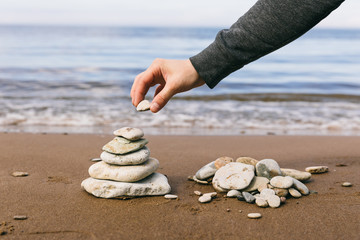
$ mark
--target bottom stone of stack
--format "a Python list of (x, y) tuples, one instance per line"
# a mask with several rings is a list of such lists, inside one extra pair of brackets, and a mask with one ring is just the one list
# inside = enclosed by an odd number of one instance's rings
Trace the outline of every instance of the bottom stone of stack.
[(97, 197), (106, 198), (111, 198), (127, 196), (143, 196), (164, 195), (170, 192), (171, 188), (169, 184), (166, 176), (160, 173), (153, 173), (153, 174), (144, 179), (137, 182), (130, 183), (124, 182), (119, 182), (108, 180), (102, 180), (91, 178), (91, 177), (84, 180), (81, 184), (82, 188), (91, 194)]

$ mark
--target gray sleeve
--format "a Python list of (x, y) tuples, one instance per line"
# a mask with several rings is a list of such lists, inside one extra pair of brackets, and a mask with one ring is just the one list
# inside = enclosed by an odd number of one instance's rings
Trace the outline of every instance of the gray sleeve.
[(210, 88), (214, 87), (224, 78), (231, 73), (241, 68), (245, 65), (269, 53), (278, 49), (299, 37), (318, 23), (340, 5), (345, 0), (258, 0), (255, 5), (228, 29), (223, 30), (218, 33), (214, 42), (198, 54), (189, 59), (199, 74)]

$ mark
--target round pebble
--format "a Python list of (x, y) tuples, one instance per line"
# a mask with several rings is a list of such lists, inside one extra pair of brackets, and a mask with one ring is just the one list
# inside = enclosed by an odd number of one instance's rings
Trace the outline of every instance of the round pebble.
[(259, 213), (250, 213), (246, 216), (248, 216), (248, 218), (253, 219), (257, 219), (262, 217), (263, 216)]
[(270, 180), (270, 184), (275, 187), (278, 188), (290, 188), (293, 184), (293, 178), (291, 177), (285, 176), (287, 177), (279, 176), (275, 176)]
[(179, 197), (176, 195), (171, 194), (167, 194), (163, 196), (167, 199), (176, 199)]
[(266, 199), (267, 199), (268, 196), (275, 195), (275, 191), (271, 189), (264, 189), (260, 192), (260, 196)]
[(283, 205), (286, 201), (286, 197), (280, 197), (280, 200)]
[(271, 195), (273, 196), (270, 196), (266, 199), (270, 207), (275, 208), (279, 207), (281, 203), (281, 201), (279, 197), (275, 195)]
[(351, 187), (352, 185), (353, 184), (349, 182), (346, 182), (342, 183), (342, 186), (345, 187)]

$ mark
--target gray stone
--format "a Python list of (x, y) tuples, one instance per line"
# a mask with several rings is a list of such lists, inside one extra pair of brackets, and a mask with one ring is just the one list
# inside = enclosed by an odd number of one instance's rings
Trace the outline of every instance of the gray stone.
[(263, 216), (259, 213), (250, 213), (246, 216), (248, 216), (248, 218), (253, 219), (257, 219), (262, 217)]
[(214, 176), (217, 170), (215, 166), (215, 161), (212, 161), (201, 168), (197, 171), (195, 175), (197, 179), (202, 180), (206, 179), (210, 177)]
[(275, 160), (271, 159), (263, 159), (256, 164), (256, 172), (257, 176), (265, 177), (269, 179), (270, 179), (276, 176), (280, 176), (282, 175), (281, 170), (278, 164)]
[(140, 165), (124, 166), (111, 165), (104, 162), (99, 162), (92, 165), (89, 169), (89, 175), (94, 178), (98, 179), (111, 180), (125, 182), (135, 182), (145, 178), (156, 171), (159, 166), (159, 160), (150, 157), (148, 161)]
[(148, 160), (150, 156), (150, 150), (146, 147), (144, 147), (134, 152), (129, 153), (121, 155), (119, 154), (113, 154), (106, 151), (102, 152), (100, 156), (101, 160), (109, 164), (118, 165), (136, 165), (141, 164)]
[(267, 198), (266, 199), (270, 207), (275, 208), (279, 207), (281, 203), (281, 201), (279, 197), (275, 195), (272, 195)]
[(252, 165), (242, 164), (244, 163), (231, 162), (218, 170), (215, 174), (213, 180), (213, 185), (217, 185), (221, 188), (226, 189), (231, 189), (240, 190), (245, 188), (250, 185), (251, 182), (254, 176), (254, 168)]
[(243, 191), (250, 192), (255, 191), (269, 183), (269, 179), (268, 179), (264, 177), (260, 177), (254, 176), (254, 177), (249, 186), (244, 189), (243, 190)]
[(293, 184), (293, 178), (288, 176), (284, 177), (280, 176), (275, 176), (270, 180), (270, 184), (274, 187), (279, 188), (288, 188), (292, 186)]
[(141, 129), (137, 128), (128, 127), (124, 127), (114, 131), (113, 134), (116, 136), (122, 137), (127, 139), (131, 141), (137, 140), (143, 137), (144, 136), (144, 132)]
[(294, 181), (293, 187), (299, 191), (302, 195), (308, 195), (310, 193), (308, 187), (307, 189), (306, 185), (301, 182), (300, 181), (293, 178), (293, 183)]
[(97, 197), (106, 198), (113, 198), (127, 196), (141, 196), (160, 195), (164, 195), (170, 192), (171, 188), (166, 177), (159, 173), (155, 173), (140, 181), (132, 183), (120, 182), (90, 178), (85, 179), (81, 184), (82, 188), (91, 194)]
[(316, 174), (328, 172), (329, 168), (326, 166), (310, 166), (312, 167), (307, 167), (305, 170), (305, 171), (310, 173), (312, 174)]
[(137, 106), (137, 108), (136, 106), (137, 111), (142, 112), (140, 111), (145, 111), (150, 110), (150, 102), (147, 100), (142, 100)]
[(236, 159), (236, 162), (245, 163), (243, 164), (253, 165), (255, 167), (258, 162), (259, 161), (255, 159), (250, 157), (240, 157)]
[(268, 203), (265, 198), (259, 197), (257, 197), (255, 201), (256, 205), (260, 207), (264, 207), (264, 208), (268, 207)]
[(256, 199), (253, 195), (247, 192), (242, 192), (242, 195), (247, 203), (254, 203)]
[(146, 139), (140, 139), (135, 141), (131, 141), (127, 139), (120, 137), (115, 137), (114, 139), (105, 145), (105, 146), (101, 149), (110, 153), (117, 154), (125, 154), (131, 152), (133, 152), (145, 146), (148, 142)]
[(300, 198), (302, 196), (300, 192), (293, 188), (290, 188), (289, 191), (290, 195), (295, 198)]
[(221, 157), (215, 160), (214, 165), (216, 168), (217, 169), (221, 168), (222, 167), (231, 162), (233, 162), (233, 158), (224, 156), (225, 157)]
[(294, 178), (300, 181), (306, 181), (310, 179), (311, 177), (311, 173), (302, 171), (300, 171), (293, 169), (281, 168), (282, 175), (285, 176), (289, 176)]
[(226, 196), (230, 198), (235, 197), (241, 196), (241, 192), (237, 190), (230, 190), (227, 194)]

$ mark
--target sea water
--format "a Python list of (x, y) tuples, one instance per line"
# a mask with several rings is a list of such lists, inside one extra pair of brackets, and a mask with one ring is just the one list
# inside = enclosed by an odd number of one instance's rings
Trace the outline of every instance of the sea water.
[[(212, 42), (220, 28), (177, 28), (101, 27), (27, 26), (0, 26), (0, 131), (33, 132), (111, 133), (114, 129), (125, 126), (141, 127), (149, 134), (219, 134), (223, 135), (254, 134), (305, 134), (360, 135), (360, 30), (322, 29), (314, 29), (290, 44), (248, 65), (227, 77), (213, 89), (203, 86), (188, 92), (176, 95), (163, 110), (156, 114), (149, 112), (138, 113), (131, 104), (130, 91), (135, 76), (145, 70), (155, 58), (186, 59), (198, 53)], [(155, 90), (151, 90), (147, 96), (150, 101)]]

